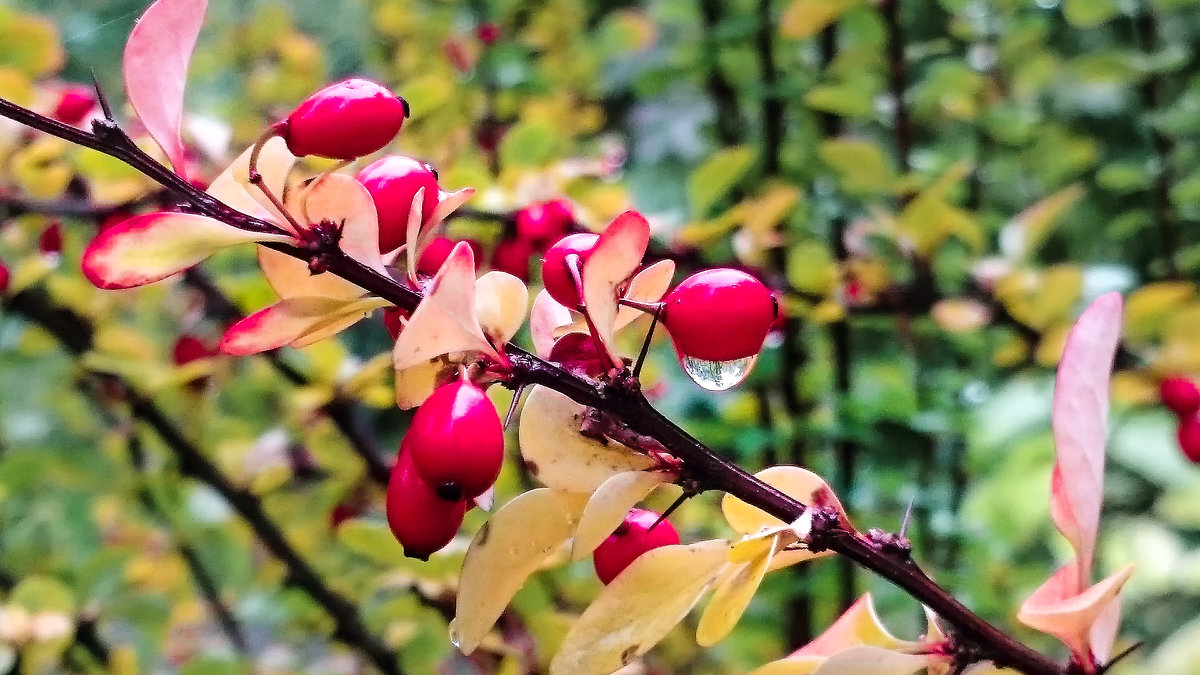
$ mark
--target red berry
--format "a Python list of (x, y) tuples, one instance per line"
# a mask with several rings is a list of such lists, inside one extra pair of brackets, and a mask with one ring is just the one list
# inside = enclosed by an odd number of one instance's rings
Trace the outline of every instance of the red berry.
[(44, 255), (57, 255), (61, 253), (63, 246), (63, 236), (61, 222), (54, 221), (41, 232), (39, 239), (39, 251)]
[(393, 468), (387, 489), (385, 509), (389, 527), (404, 549), (404, 554), (409, 557), (424, 560), (450, 542), (460, 527), (469, 503), (467, 500), (446, 500), (420, 478), (413, 464), (406, 437), (402, 443), (397, 461)]
[(478, 386), (464, 377), (442, 385), (418, 408), (406, 437), (411, 449), (413, 462), (423, 480), (447, 497), (473, 499), (487, 490), (498, 477), (503, 460), (504, 448), (503, 427), (495, 407)]
[(1194, 416), (1200, 409), (1200, 390), (1194, 382), (1189, 379), (1181, 377), (1167, 377), (1160, 383), (1160, 396), (1165, 406), (1170, 409), (1179, 417)]
[(528, 283), (530, 276), (530, 259), (534, 252), (532, 246), (526, 241), (522, 239), (501, 240), (496, 246), (492, 254), (491, 269), (510, 274)]
[(659, 513), (648, 510), (635, 508), (629, 512), (621, 526), (603, 542), (598, 546), (593, 555), (596, 574), (602, 582), (607, 585), (640, 556), (650, 550), (664, 546), (679, 544), (681, 539), (674, 527), (665, 519), (656, 526), (653, 525), (661, 517)]
[(386, 329), (393, 340), (397, 339), (403, 327), (402, 319), (407, 319), (412, 315), (409, 310), (399, 307), (394, 306), (386, 308), (383, 313), (383, 321)]
[(6, 292), (9, 286), (11, 274), (7, 266), (0, 260), (0, 294)]
[(479, 25), (476, 30), (476, 36), (485, 45), (492, 45), (500, 38), (500, 29), (494, 22), (484, 22)]
[(606, 358), (602, 358), (591, 335), (582, 333), (568, 333), (555, 342), (549, 354), (549, 360), (559, 364), (569, 371), (589, 377), (596, 380), (607, 371)]
[(133, 214), (128, 211), (118, 210), (106, 216), (99, 222), (98, 227), (99, 231), (102, 232), (133, 217)]
[(361, 514), (361, 508), (344, 502), (341, 502), (334, 506), (330, 513), (329, 519), (331, 528), (336, 529), (343, 523)]
[(419, 189), (424, 188), (422, 211), (423, 223), (427, 223), (432, 217), (440, 198), (437, 173), (430, 165), (410, 157), (394, 155), (379, 159), (359, 171), (356, 177), (366, 188), (372, 197), (378, 213), (380, 244), (381, 251), (386, 252), (394, 250), (406, 242), (408, 219), (414, 197)]
[(667, 295), (661, 319), (679, 352), (686, 356), (707, 361), (723, 362), (749, 357), (758, 353), (778, 313), (776, 301), (770, 290), (758, 280), (744, 272), (725, 268), (717, 268), (696, 273), (683, 281)]
[(1193, 416), (1181, 419), (1178, 431), (1178, 440), (1181, 448), (1185, 456), (1194, 463), (1200, 464), (1200, 419)]
[(598, 240), (599, 235), (588, 233), (579, 233), (562, 238), (547, 251), (542, 262), (542, 278), (544, 286), (553, 299), (572, 310), (580, 304), (580, 300), (573, 276), (566, 262), (567, 255), (574, 254), (579, 255), (579, 270), (591, 254)]
[(186, 334), (180, 336), (175, 343), (172, 353), (173, 361), (176, 365), (181, 366), (191, 362), (210, 357), (214, 355), (214, 351), (206, 346), (200, 339), (192, 335)]
[(568, 205), (560, 199), (548, 202), (535, 202), (520, 210), (515, 217), (517, 235), (537, 247), (566, 235), (573, 218)]
[(409, 112), (408, 103), (385, 87), (369, 80), (354, 78), (330, 85), (316, 92), (297, 107), (283, 123), (280, 132), (292, 154), (299, 156), (314, 155), (334, 159), (351, 160), (380, 150), (395, 138)]
[[(417, 264), (417, 271), (431, 276), (435, 275), (450, 254), (454, 247), (460, 241), (441, 236), (432, 239), (422, 252)], [(482, 247), (479, 243), (469, 239), (465, 240), (472, 251), (476, 260), (482, 258)]]
[(76, 125), (83, 121), (86, 117), (96, 106), (97, 100), (92, 87), (76, 84), (70, 84), (63, 89), (53, 115), (55, 119), (69, 125)]

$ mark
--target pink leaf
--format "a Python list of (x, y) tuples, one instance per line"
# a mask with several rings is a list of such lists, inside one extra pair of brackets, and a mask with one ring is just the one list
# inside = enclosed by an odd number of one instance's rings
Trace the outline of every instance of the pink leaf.
[(615, 363), (622, 363), (622, 356), (614, 349), (613, 334), (618, 311), (618, 288), (636, 271), (642, 260), (649, 242), (649, 225), (641, 215), (633, 211), (627, 211), (616, 218), (600, 235), (591, 254), (583, 265), (584, 298), (587, 308), (601, 340)]
[(871, 594), (867, 593), (862, 596), (817, 638), (792, 653), (788, 657), (811, 656), (829, 657), (848, 648), (858, 646), (870, 646), (888, 649), (893, 649), (905, 644), (890, 634), (882, 624), (875, 611)]
[[(292, 230), (291, 226), (259, 188), (249, 183), (249, 159), (254, 147), (247, 149), (236, 159), (209, 185), (208, 193), (230, 206), (246, 214), (271, 221), (288, 231)], [(284, 195), (288, 176), (297, 159), (288, 151), (284, 139), (275, 137), (268, 140), (262, 147), (256, 167), (262, 179), (262, 184), (278, 197)]]
[(313, 275), (307, 263), (290, 255), (264, 247), (259, 247), (258, 256), (260, 266), (268, 283), (281, 299), (296, 297), (328, 297), (348, 299), (362, 296), (365, 291), (350, 282), (328, 272)]
[(106, 289), (129, 288), (158, 281), (198, 263), (219, 250), (242, 243), (275, 241), (282, 242), (292, 241), (290, 236), (258, 233), (242, 230), (205, 216), (168, 212), (157, 212), (133, 217), (103, 231), (94, 238), (83, 254), (82, 267), (85, 276), (96, 286)]
[(548, 357), (555, 341), (555, 331), (558, 327), (572, 323), (570, 310), (556, 301), (544, 289), (539, 292), (534, 301), (530, 316), (530, 326), (531, 338), (537, 355), (543, 359)]
[(1068, 335), (1059, 366), (1053, 402), (1052, 424), (1056, 450), (1056, 460), (1052, 478), (1051, 511), (1054, 522), (1074, 548), (1078, 559), (1072, 588), (1077, 594), (1089, 585), (1101, 507), (1111, 372), (1122, 324), (1122, 297), (1116, 293), (1109, 293), (1095, 300), (1083, 313)]
[(358, 180), (346, 174), (324, 174), (298, 186), (289, 193), (287, 207), (293, 216), (310, 225), (315, 225), (324, 220), (342, 225), (342, 233), (339, 246), (348, 256), (385, 275), (379, 248), (378, 220), (374, 202), (370, 194)]
[(499, 357), (487, 340), (477, 317), (475, 305), (475, 268), (472, 250), (465, 241), (456, 245), (427, 288), (427, 294), (414, 312), (397, 339), (393, 352), (393, 362), (396, 370), (401, 371), (448, 353), (464, 351), (481, 352)]
[(197, 40), (207, 7), (207, 0), (157, 0), (143, 14), (132, 30), (124, 52), (123, 72), (127, 94), (132, 106), (151, 136), (165, 152), (176, 172), (182, 176), (185, 172), (185, 150), (180, 131), (183, 109), (184, 90), (189, 61)]
[(1078, 663), (1090, 668), (1090, 640), (1093, 628), (1102, 617), (1108, 622), (1111, 617), (1104, 617), (1133, 569), (1132, 565), (1128, 566), (1081, 592), (1076, 590), (1075, 585), (1078, 573), (1075, 561), (1064, 566), (1057, 571), (1022, 604), (1017, 617), (1022, 623), (1058, 638), (1070, 648)]
[(373, 310), (390, 304), (379, 298), (352, 300), (323, 297), (297, 297), (283, 300), (243, 319), (228, 329), (219, 347), (223, 353), (234, 355), (249, 355), (289, 345), (300, 348), (337, 333), (369, 315)]

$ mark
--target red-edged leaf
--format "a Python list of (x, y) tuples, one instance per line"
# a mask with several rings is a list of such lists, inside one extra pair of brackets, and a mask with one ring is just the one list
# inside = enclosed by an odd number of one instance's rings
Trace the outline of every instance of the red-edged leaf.
[(1122, 586), (1132, 573), (1133, 565), (1128, 566), (1081, 592), (1074, 589), (1078, 572), (1073, 561), (1058, 570), (1022, 604), (1017, 617), (1022, 623), (1058, 638), (1071, 649), (1077, 661), (1087, 667), (1092, 663), (1089, 657), (1092, 630), (1101, 618), (1110, 623), (1112, 619), (1106, 615)]
[(619, 216), (601, 233), (593, 251), (583, 266), (584, 299), (601, 341), (610, 353), (614, 363), (622, 363), (622, 356), (615, 350), (613, 335), (618, 309), (618, 287), (628, 279), (638, 268), (649, 242), (649, 223), (635, 211), (627, 211)]
[(189, 62), (202, 25), (208, 0), (157, 0), (143, 14), (132, 30), (124, 52), (123, 73), (127, 94), (132, 106), (151, 136), (165, 152), (176, 172), (185, 175), (185, 151), (180, 131), (183, 109), (184, 90)]
[(249, 355), (289, 345), (300, 348), (337, 333), (369, 315), (375, 309), (390, 304), (378, 297), (355, 300), (319, 297), (299, 297), (285, 299), (243, 319), (228, 329), (223, 338), (220, 347), (222, 352), (233, 355)]
[(475, 304), (475, 268), (472, 250), (466, 242), (458, 242), (427, 288), (427, 295), (418, 306), (397, 339), (393, 352), (394, 368), (399, 371), (451, 352), (472, 351), (498, 356), (484, 335), (477, 316)]
[(1099, 297), (1085, 310), (1068, 335), (1059, 366), (1053, 402), (1053, 429), (1056, 457), (1052, 480), (1051, 511), (1054, 522), (1075, 549), (1078, 560), (1073, 593), (1078, 593), (1089, 585), (1101, 507), (1110, 388), (1110, 375), (1122, 324), (1122, 297), (1115, 292)]
[(895, 649), (906, 644), (891, 635), (882, 624), (875, 611), (871, 594), (867, 593), (862, 596), (819, 636), (811, 642), (792, 653), (789, 657), (810, 656), (830, 657), (851, 647), (868, 646), (886, 649)]
[(272, 235), (245, 231), (205, 216), (167, 212), (136, 216), (107, 229), (96, 236), (84, 252), (82, 266), (85, 276), (98, 287), (108, 289), (129, 288), (158, 281), (198, 263), (219, 250), (242, 243), (271, 241), (288, 242), (292, 238), (286, 235)]

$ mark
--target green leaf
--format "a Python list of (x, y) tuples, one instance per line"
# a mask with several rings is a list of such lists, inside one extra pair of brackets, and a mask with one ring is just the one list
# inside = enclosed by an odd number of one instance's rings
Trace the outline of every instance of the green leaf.
[(524, 121), (519, 123), (506, 133), (499, 147), (499, 155), (503, 166), (517, 166), (536, 167), (545, 165), (556, 159), (560, 151), (559, 131), (547, 123), (538, 121)]
[(688, 193), (692, 214), (696, 217), (704, 217), (712, 206), (725, 197), (742, 178), (751, 167), (755, 159), (755, 150), (745, 146), (739, 146), (718, 151), (692, 173), (688, 181)]
[(879, 147), (870, 141), (849, 139), (835, 139), (822, 142), (818, 149), (818, 156), (838, 174), (840, 184), (843, 190), (852, 195), (863, 196), (877, 195), (889, 192), (895, 184), (897, 177), (890, 161)]
[(1111, 19), (1117, 14), (1119, 7), (1117, 0), (1064, 0), (1063, 7), (1063, 13), (1068, 22), (1078, 27), (1085, 28), (1095, 27)]

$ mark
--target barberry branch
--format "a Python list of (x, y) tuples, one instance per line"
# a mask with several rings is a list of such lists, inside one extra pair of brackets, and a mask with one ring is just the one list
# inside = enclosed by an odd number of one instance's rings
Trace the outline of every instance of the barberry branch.
[[(724, 491), (784, 521), (793, 523), (808, 507), (759, 480), (704, 445), (656, 410), (635, 386), (621, 378), (600, 384), (573, 374), (512, 344), (506, 348), (511, 364), (510, 388), (535, 383), (563, 393), (578, 403), (598, 409), (623, 421), (633, 431), (654, 439), (685, 464), (687, 474), (700, 489)], [(884, 577), (933, 610), (951, 627), (955, 640), (977, 647), (980, 658), (1033, 675), (1066, 675), (1068, 669), (1018, 641), (970, 611), (911, 560), (898, 561), (875, 546), (871, 538), (822, 517), (818, 534), (825, 547)], [(399, 670), (388, 650), (366, 631), (352, 605), (325, 586), (313, 570), (289, 547), (280, 530), (266, 517), (254, 496), (235, 488), (152, 402), (131, 392), (130, 403), (136, 416), (151, 426), (176, 453), (182, 472), (214, 486), (251, 523), (270, 550), (286, 562), (293, 580), (315, 596), (338, 621), (338, 636), (364, 650), (388, 674)], [(143, 152), (114, 124), (98, 123), (93, 134), (51, 120), (0, 98), (0, 115), (121, 159), (179, 195), (189, 209), (249, 231), (281, 233), (276, 226), (237, 211), (191, 185)], [(415, 309), (423, 295), (333, 248), (319, 252), (328, 263), (329, 271), (402, 308)], [(314, 251), (271, 242), (270, 247), (305, 261), (313, 257)], [(21, 303), (36, 315), (45, 299), (25, 296)], [(65, 335), (65, 341), (79, 341)]]
[[(106, 375), (119, 389), (134, 418), (148, 425), (174, 454), (180, 473), (207, 485), (223, 497), (250, 528), (265, 548), (286, 567), (286, 583), (303, 590), (330, 615), (335, 625), (334, 636), (360, 652), (386, 675), (403, 675), (396, 656), (387, 646), (368, 630), (354, 604), (328, 586), (316, 571), (287, 540), (283, 532), (266, 513), (256, 496), (232, 483), (197, 445), (192, 443), (159, 407), (121, 378)], [(21, 314), (46, 330), (74, 355), (80, 356), (91, 349), (94, 330), (87, 320), (68, 309), (56, 306), (43, 292), (25, 290), (6, 298), (5, 308)]]

